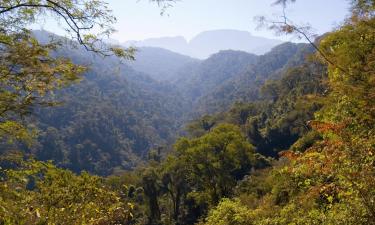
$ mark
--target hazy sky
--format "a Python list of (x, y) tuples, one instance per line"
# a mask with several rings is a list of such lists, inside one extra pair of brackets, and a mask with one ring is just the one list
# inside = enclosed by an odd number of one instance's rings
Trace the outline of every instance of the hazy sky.
[[(149, 0), (105, 0), (113, 10), (113, 12), (118, 19), (118, 23), (115, 26), (118, 32), (111, 37), (122, 42), (129, 40), (140, 40), (148, 38), (166, 36), (184, 36), (189, 40), (200, 32), (207, 30), (220, 29), (235, 29), (248, 31), (255, 35), (286, 40), (290, 38), (282, 37), (275, 37), (272, 32), (265, 30), (256, 30), (256, 24), (253, 19), (255, 16), (264, 15), (273, 16), (280, 15), (281, 6), (271, 6), (275, 0), (180, 0), (167, 10), (168, 15), (160, 16), (161, 9), (154, 3), (150, 3)], [(349, 5), (347, 0), (298, 0), (297, 3), (290, 5), (287, 11), (289, 17), (294, 21), (300, 23), (309, 23), (315, 28), (317, 33), (321, 34), (330, 30), (338, 24), (344, 19), (348, 12)], [(53, 31), (58, 33), (51, 25), (45, 24), (44, 29)]]

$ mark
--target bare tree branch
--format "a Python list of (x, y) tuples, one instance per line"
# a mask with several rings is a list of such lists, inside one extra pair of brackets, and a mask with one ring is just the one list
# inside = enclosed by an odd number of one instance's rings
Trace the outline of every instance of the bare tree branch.
[[(82, 4), (75, 2), (75, 7), (53, 0), (39, 0), (32, 3), (25, 1), (16, 1), (8, 3), (0, 3), (0, 29), (5, 31), (20, 30), (24, 29), (25, 25), (24, 10), (28, 8), (34, 8), (35, 11), (26, 13), (27, 17), (31, 22), (34, 20), (34, 16), (40, 16), (37, 14), (49, 12), (56, 14), (57, 18), (61, 18), (67, 27), (66, 31), (81, 45), (88, 51), (91, 51), (103, 56), (117, 55), (123, 57), (133, 59), (134, 49), (121, 49), (117, 47), (112, 47), (102, 41), (102, 36), (107, 36), (115, 30), (110, 25), (117, 20), (111, 15), (104, 2), (96, 1), (87, 1), (81, 0)], [(95, 35), (91, 34), (95, 26), (99, 27), (100, 33)]]
[(268, 26), (268, 29), (275, 30), (277, 34), (283, 33), (286, 34), (296, 34), (300, 38), (304, 38), (319, 54), (328, 64), (337, 68), (345, 74), (350, 74), (347, 70), (333, 62), (324, 52), (323, 50), (318, 47), (307, 32), (312, 28), (309, 26), (298, 26), (294, 24), (290, 21), (286, 15), (286, 6), (289, 1), (294, 2), (296, 0), (278, 0), (273, 4), (282, 4), (282, 13), (280, 21), (272, 21), (265, 18), (264, 16), (256, 17), (255, 20), (257, 20), (259, 24), (258, 27)]

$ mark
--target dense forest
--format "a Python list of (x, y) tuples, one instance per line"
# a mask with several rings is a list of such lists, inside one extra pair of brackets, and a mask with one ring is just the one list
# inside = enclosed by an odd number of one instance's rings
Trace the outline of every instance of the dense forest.
[[(58, 1), (46, 0), (20, 1), (10, 0), (0, 2), (0, 224), (142, 224), (146, 225), (177, 224), (181, 225), (322, 224), (375, 224), (375, 0), (350, 0), (350, 14), (339, 27), (313, 40), (306, 35), (306, 31), (288, 21), (264, 23), (269, 29), (284, 33), (302, 35), (309, 43), (282, 43), (261, 56), (241, 51), (223, 50), (205, 59), (196, 59), (160, 48), (144, 47), (137, 49), (115, 46), (105, 42), (103, 38), (113, 32), (112, 25), (116, 20), (103, 2), (94, 0)], [(63, 37), (44, 31), (29, 30), (28, 26), (42, 16), (51, 16), (63, 19), (68, 37)], [(276, 4), (285, 8), (294, 1), (278, 0)], [(166, 9), (171, 1), (155, 0), (158, 4)]]

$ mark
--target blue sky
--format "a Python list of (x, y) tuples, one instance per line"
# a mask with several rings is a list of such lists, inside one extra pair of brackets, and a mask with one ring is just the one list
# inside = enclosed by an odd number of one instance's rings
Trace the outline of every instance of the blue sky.
[[(281, 10), (280, 6), (271, 6), (275, 0), (180, 0), (167, 10), (167, 15), (161, 16), (160, 10), (157, 5), (146, 0), (103, 0), (108, 3), (119, 22), (114, 27), (119, 31), (111, 37), (122, 42), (129, 40), (140, 40), (148, 38), (166, 36), (183, 36), (189, 40), (197, 34), (205, 30), (222, 29), (235, 29), (248, 31), (255, 35), (286, 40), (294, 40), (289, 37), (280, 36), (276, 36), (271, 32), (264, 29), (258, 31), (253, 18), (260, 15), (273, 16), (280, 15)], [(330, 30), (338, 25), (345, 17), (348, 13), (349, 4), (347, 0), (297, 0), (297, 2), (289, 6), (287, 10), (288, 17), (297, 23), (310, 23), (318, 35)], [(54, 25), (47, 23), (42, 28), (58, 33)]]

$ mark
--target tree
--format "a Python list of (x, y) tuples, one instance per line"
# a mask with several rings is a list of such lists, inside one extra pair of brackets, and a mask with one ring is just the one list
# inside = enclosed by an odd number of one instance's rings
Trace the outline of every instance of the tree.
[(242, 179), (251, 169), (255, 164), (254, 149), (246, 140), (236, 125), (225, 124), (221, 124), (205, 135), (201, 137), (189, 140), (185, 138), (180, 139), (175, 145), (177, 156), (189, 169), (188, 180), (191, 181), (190, 185), (194, 191), (189, 193), (190, 197), (200, 204), (208, 205), (217, 204), (222, 197), (229, 197), (232, 193), (232, 188), (236, 185), (236, 181)]
[(181, 210), (183, 201), (186, 200), (186, 196), (189, 190), (189, 186), (185, 184), (187, 182), (189, 172), (186, 168), (186, 164), (177, 158), (173, 156), (169, 156), (164, 162), (162, 166), (161, 177), (163, 187), (169, 196), (171, 200), (172, 204), (172, 215), (170, 220), (175, 222), (177, 224), (183, 224), (184, 222)]
[(53, 44), (41, 45), (27, 33), (21, 33), (8, 35), (1, 32), (0, 39), (2, 43), (0, 51), (1, 56), (0, 67), (0, 137), (4, 137), (19, 139), (26, 139), (30, 140), (26, 127), (22, 126), (18, 121), (28, 115), (36, 105), (49, 106), (55, 104), (47, 98), (42, 98), (55, 89), (63, 87), (77, 80), (80, 74), (85, 71), (84, 67), (73, 64), (70, 60), (61, 58), (54, 58), (49, 55), (49, 51), (57, 47)]
[(151, 225), (155, 225), (160, 224), (161, 214), (158, 199), (160, 192), (160, 186), (158, 183), (158, 175), (153, 168), (147, 168), (147, 169), (144, 173), (142, 179), (142, 185), (144, 192), (144, 193), (148, 200), (149, 215), (148, 218), (149, 219), (148, 224)]
[(201, 224), (208, 225), (247, 225), (252, 224), (251, 219), (252, 221), (251, 214), (251, 210), (250, 210), (238, 200), (231, 200), (226, 198), (221, 200), (217, 207), (213, 208), (205, 219)]

